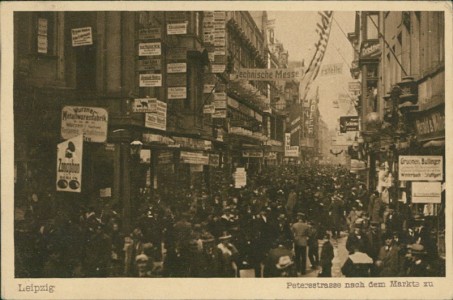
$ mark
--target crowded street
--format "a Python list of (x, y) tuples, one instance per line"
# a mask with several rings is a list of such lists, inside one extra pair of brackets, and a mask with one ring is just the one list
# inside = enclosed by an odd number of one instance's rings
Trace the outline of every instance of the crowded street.
[[(273, 277), (411, 276), (441, 276), (441, 268), (429, 223), (411, 214), (407, 207), (401, 206), (396, 210), (365, 189), (363, 183), (342, 167), (303, 164), (266, 169), (252, 177), (246, 188), (235, 189), (230, 186), (218, 186), (212, 194), (202, 191), (180, 189), (175, 193), (147, 195), (131, 232), (124, 232), (120, 215), (109, 205), (82, 208), (79, 216), (56, 215), (55, 219), (46, 219), (46, 208), (38, 205), (34, 206), (16, 232), (18, 238), (16, 271), (19, 276), (32, 277)], [(359, 253), (366, 259), (359, 269), (348, 267), (348, 258)], [(375, 211), (375, 205), (381, 208)]]
[(256, 10), (165, 10), (151, 6), (140, 10), (92, 11), (77, 10), (19, 11), (11, 19), (14, 26), (13, 119), (14, 141), (8, 141), (15, 155), (6, 161), (11, 172), (12, 208), (8, 213), (14, 223), (14, 276), (18, 278), (235, 278), (446, 277), (447, 201), (445, 119), (445, 15), (443, 10), (390, 11), (318, 10), (273, 10), (264, 5)]

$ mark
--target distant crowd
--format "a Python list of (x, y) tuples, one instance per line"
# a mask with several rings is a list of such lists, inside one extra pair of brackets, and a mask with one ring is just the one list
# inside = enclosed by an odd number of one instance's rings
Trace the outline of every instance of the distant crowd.
[(340, 268), (345, 277), (444, 276), (445, 269), (438, 257), (436, 240), (431, 231), (431, 224), (422, 217), (412, 215), (409, 205), (402, 204), (397, 207), (382, 201), (379, 192), (370, 192), (357, 176), (338, 166), (303, 165), (268, 167), (259, 173), (248, 177), (246, 187), (239, 189), (218, 184), (219, 189), (212, 193), (182, 187), (170, 193), (149, 192), (142, 202), (130, 232), (125, 232), (120, 212), (107, 202), (101, 206), (81, 207), (79, 214), (49, 213), (36, 195), (32, 196), (23, 213), (24, 217), (15, 223), (15, 277), (260, 277), (303, 276), (308, 268), (317, 269), (320, 277), (331, 277), (335, 240), (345, 239), (349, 256)]

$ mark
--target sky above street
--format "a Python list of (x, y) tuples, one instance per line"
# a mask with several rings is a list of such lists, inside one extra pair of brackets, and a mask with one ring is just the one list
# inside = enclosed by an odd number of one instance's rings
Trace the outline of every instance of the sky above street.
[[(353, 48), (344, 35), (354, 30), (354, 26), (355, 16), (354, 12), (348, 12), (340, 11), (333, 14), (335, 20), (333, 22), (329, 41), (322, 65), (335, 64), (342, 64), (342, 75), (326, 76), (319, 74), (317, 79), (312, 83), (310, 91), (312, 93), (316, 91), (316, 86), (319, 86), (320, 99), (319, 108), (321, 114), (324, 121), (328, 124), (329, 128), (334, 129), (338, 124), (337, 120), (340, 116), (351, 115), (355, 115), (355, 110), (346, 104), (341, 104), (339, 109), (333, 108), (333, 101), (338, 99), (338, 94), (345, 94), (348, 89), (348, 82), (352, 81), (349, 69), (353, 58)], [(316, 31), (316, 22), (321, 23), (321, 17), (317, 12), (295, 11), (268, 11), (268, 19), (275, 19), (275, 38), (282, 43), (285, 49), (288, 50), (290, 61), (300, 61), (304, 60), (306, 68), (315, 52), (315, 48), (314, 44), (318, 41), (319, 35)]]

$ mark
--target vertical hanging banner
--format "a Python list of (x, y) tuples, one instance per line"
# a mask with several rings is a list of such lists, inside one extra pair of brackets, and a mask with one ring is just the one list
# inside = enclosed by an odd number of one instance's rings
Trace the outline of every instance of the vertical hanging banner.
[(69, 139), (57, 145), (57, 164), (56, 189), (57, 191), (72, 192), (81, 192), (82, 178), (82, 166), (83, 144), (83, 135), (79, 135), (79, 136)]

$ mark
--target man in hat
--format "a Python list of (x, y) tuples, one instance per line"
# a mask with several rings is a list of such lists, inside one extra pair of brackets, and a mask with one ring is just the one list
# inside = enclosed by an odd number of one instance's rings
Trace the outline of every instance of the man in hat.
[(424, 277), (433, 276), (432, 272), (431, 267), (425, 259), (427, 253), (423, 245), (419, 244), (413, 244), (409, 246), (409, 260), (406, 271), (406, 276), (413, 277)]
[(341, 269), (342, 273), (347, 277), (370, 277), (372, 273), (373, 264), (373, 260), (365, 253), (360, 250), (358, 243), (353, 245), (352, 253), (349, 254), (348, 258), (343, 265)]
[(319, 273), (318, 277), (332, 277), (331, 272), (332, 265), (332, 261), (334, 258), (334, 251), (333, 246), (330, 241), (330, 235), (326, 232), (323, 237), (323, 245), (321, 251), (321, 255), (320, 262), (322, 269), (323, 270)]
[(238, 251), (236, 247), (230, 242), (232, 236), (225, 231), (219, 238), (220, 243), (216, 246), (221, 252), (221, 277), (236, 277), (237, 267), (236, 260), (238, 255)]
[(319, 262), (319, 255), (318, 234), (318, 229), (316, 225), (313, 221), (309, 221), (308, 223), (310, 227), (309, 226), (308, 245), (308, 256), (311, 264), (311, 268), (314, 269), (318, 268)]
[(293, 233), (294, 240), (295, 258), (296, 266), (298, 271), (302, 274), (306, 274), (307, 247), (308, 242), (309, 226), (306, 222), (304, 214), (299, 212), (297, 215), (297, 222), (292, 225), (291, 229)]
[(380, 277), (394, 277), (399, 275), (401, 262), (400, 261), (400, 255), (399, 257), (400, 248), (395, 244), (393, 238), (393, 234), (387, 233), (383, 235), (384, 244), (381, 248), (379, 252), (377, 261), (375, 263), (378, 269)]
[(264, 277), (286, 277), (290, 275), (297, 275), (289, 269), (294, 265), (293, 254), (291, 250), (290, 251), (290, 246), (286, 240), (278, 239), (275, 244), (275, 247), (269, 251), (265, 265), (264, 272)]

